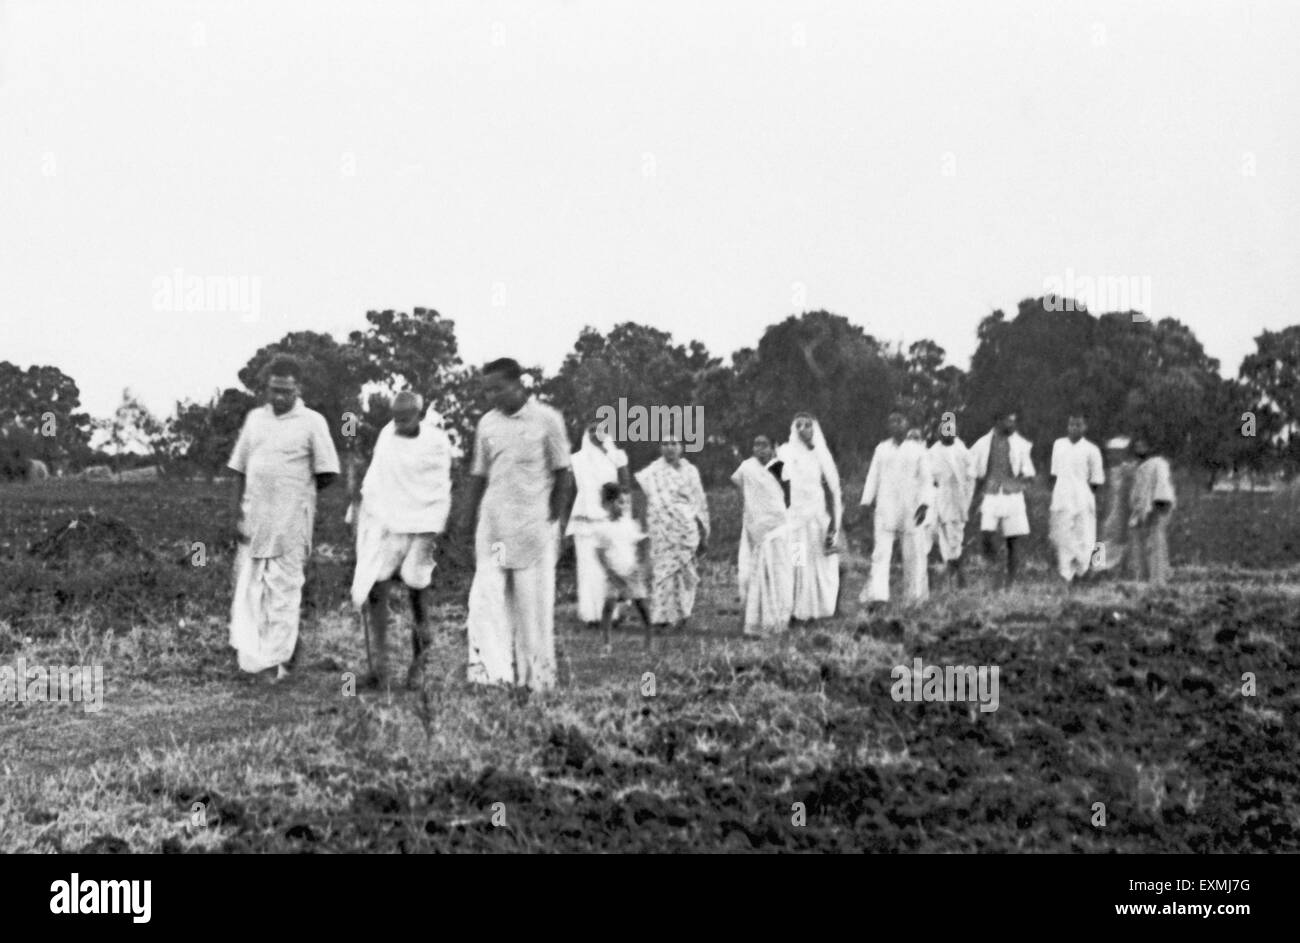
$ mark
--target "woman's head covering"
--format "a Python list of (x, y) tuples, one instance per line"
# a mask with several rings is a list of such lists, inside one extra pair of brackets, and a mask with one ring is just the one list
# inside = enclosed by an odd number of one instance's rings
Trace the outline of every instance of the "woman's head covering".
[[(842, 508), (841, 484), (834, 460), (824, 438), (819, 422), (810, 413), (802, 412), (797, 414), (792, 421), (788, 443), (783, 448), (795, 456), (804, 455), (811, 451), (832, 493), (835, 505), (834, 524), (838, 530)], [(799, 434), (797, 424), (800, 418), (810, 419), (812, 426), (812, 441), (810, 447)]]

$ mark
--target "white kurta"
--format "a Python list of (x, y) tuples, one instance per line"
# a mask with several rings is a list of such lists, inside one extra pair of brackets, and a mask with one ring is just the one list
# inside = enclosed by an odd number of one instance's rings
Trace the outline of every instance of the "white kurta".
[(934, 478), (927, 451), (921, 443), (905, 439), (901, 444), (889, 439), (877, 445), (868, 474), (861, 502), (863, 506), (874, 505), (874, 543), (870, 580), (862, 595), (864, 601), (887, 601), (889, 597), (889, 574), (894, 540), (898, 540), (902, 547), (905, 598), (912, 601), (924, 599), (928, 594), (928, 578), (925, 556), (928, 532), (923, 521), (919, 526), (916, 522), (916, 513), (921, 506), (931, 507), (934, 503)]
[[(826, 553), (825, 542), (829, 526), (833, 520), (838, 534), (842, 507), (840, 480), (827, 451), (823, 456), (792, 433), (792, 440), (781, 446), (779, 456), (783, 463), (783, 476), (791, 485), (789, 514), (791, 535), (791, 552), (794, 571), (794, 599), (792, 617), (799, 620), (826, 618), (834, 615), (839, 589), (839, 556), (837, 552)], [(832, 497), (833, 515), (826, 509), (826, 492), (829, 488)]]
[(481, 418), (476, 430), (471, 474), (486, 479), (475, 536), (476, 567), (468, 601), (467, 632), (469, 651), (467, 675), (471, 683), (508, 683), (544, 691), (555, 684), (554, 618), (555, 568), (559, 537), (558, 524), (550, 520), (550, 499), (556, 475), (571, 465), (567, 437), (560, 412), (531, 398), (516, 412), (508, 415), (495, 408)]
[(304, 567), (310, 553), (316, 503), (315, 474), (339, 473), (339, 461), (324, 417), (297, 401), (291, 409), (277, 416), (269, 404), (249, 412), (227, 466), (245, 476), (241, 515), (247, 540), (237, 551), (229, 639), (237, 653), (241, 670), (257, 672), (288, 662), (298, 639), (301, 594), (305, 580)]
[(1063, 436), (1054, 443), (1051, 461), (1051, 474), (1056, 477), (1050, 507), (1050, 536), (1057, 553), (1059, 574), (1067, 581), (1088, 572), (1096, 542), (1096, 504), (1092, 485), (1101, 486), (1105, 479), (1101, 452), (1097, 446), (1085, 439), (1074, 442)]
[(770, 469), (751, 457), (741, 464), (731, 477), (743, 494), (744, 520), (738, 554), (738, 585), (746, 633), (765, 633), (783, 630), (788, 626), (794, 599), (794, 573), (790, 550), (789, 530), (783, 489)]
[[(1146, 580), (1156, 583), (1167, 583), (1171, 576), (1167, 531), (1176, 499), (1169, 462), (1161, 456), (1151, 456), (1142, 462), (1135, 471), (1130, 496), (1130, 536), (1135, 574), (1139, 580)], [(1156, 502), (1165, 502), (1169, 506), (1163, 510), (1156, 508)]]
[(572, 455), (572, 466), (575, 482), (575, 501), (565, 534), (573, 538), (576, 568), (578, 617), (582, 622), (591, 623), (600, 621), (607, 592), (605, 573), (597, 554), (596, 525), (608, 519), (601, 502), (601, 490), (605, 483), (617, 483), (619, 470), (627, 466), (628, 461), (625, 451), (612, 447), (603, 448), (590, 441), (589, 435), (584, 434), (582, 447)]
[(928, 449), (935, 482), (935, 503), (930, 516), (931, 537), (927, 545), (938, 544), (944, 562), (959, 560), (962, 554), (965, 529), (973, 495), (974, 481), (970, 471), (968, 450), (961, 440), (955, 438), (950, 446), (939, 440)]

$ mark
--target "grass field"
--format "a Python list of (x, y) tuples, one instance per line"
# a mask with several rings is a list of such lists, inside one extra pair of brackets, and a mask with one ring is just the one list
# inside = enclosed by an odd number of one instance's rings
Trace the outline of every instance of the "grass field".
[[(361, 635), (342, 601), (348, 574), (340, 492), (325, 492), (300, 668), (285, 686), (244, 679), (233, 667), (224, 618), (229, 601), (228, 495), (220, 484), (166, 482), (133, 485), (62, 481), (39, 487), (0, 486), (0, 664), (102, 664), (105, 709), (90, 714), (73, 704), (0, 703), (0, 851), (446, 851), (450, 850), (1167, 851), (1300, 850), (1300, 644), (1300, 523), (1291, 494), (1210, 494), (1184, 486), (1172, 534), (1176, 582), (1161, 591), (1114, 581), (1067, 593), (1050, 577), (1046, 549), (1036, 535), (1025, 585), (997, 593), (977, 567), (970, 588), (864, 622), (854, 602), (866, 576), (862, 524), (850, 521), (839, 617), (760, 642), (740, 638), (733, 573), (740, 507), (731, 494), (710, 495), (716, 529), (693, 630), (644, 649), (636, 632), (618, 638), (610, 655), (574, 621), (572, 571), (561, 567), (557, 618), (563, 685), (526, 703), (464, 683), (464, 605), (468, 574), (462, 548), (453, 547), (436, 580), (438, 634), (426, 688), (418, 693), (348, 695), (343, 677), (364, 667)], [(999, 709), (983, 714), (969, 704), (895, 702), (890, 669), (919, 657), (927, 663), (999, 666)], [(1042, 535), (1045, 495), (1031, 495), (1031, 522)], [(1254, 673), (1255, 694), (1242, 696), (1245, 673)]]

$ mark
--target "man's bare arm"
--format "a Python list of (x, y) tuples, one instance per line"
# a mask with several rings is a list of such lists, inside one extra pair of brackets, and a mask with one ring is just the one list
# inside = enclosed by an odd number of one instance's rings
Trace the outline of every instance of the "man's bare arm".
[(571, 469), (564, 468), (555, 472), (550, 499), (550, 521), (559, 521), (571, 502), (574, 490), (574, 481)]
[(232, 516), (235, 523), (236, 538), (238, 542), (242, 542), (246, 539), (242, 531), (242, 505), (246, 484), (246, 478), (244, 474), (237, 472), (233, 472), (235, 480), (235, 487), (233, 491), (233, 499)]
[(458, 529), (462, 531), (472, 530), (476, 523), (480, 504), (488, 481), (485, 476), (471, 475), (468, 480), (463, 506), (456, 520)]

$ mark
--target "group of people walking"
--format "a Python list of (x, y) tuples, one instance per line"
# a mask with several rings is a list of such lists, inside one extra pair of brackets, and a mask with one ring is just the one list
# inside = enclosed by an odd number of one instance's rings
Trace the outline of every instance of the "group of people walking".
[[(1017, 413), (1007, 409), (998, 415), (994, 426), (968, 449), (957, 435), (955, 416), (946, 413), (938, 439), (928, 449), (901, 412), (888, 416), (889, 437), (875, 448), (859, 503), (873, 509), (870, 575), (859, 600), (872, 608), (888, 602), (895, 543), (900, 547), (903, 599), (915, 603), (929, 596), (929, 556), (936, 550), (951, 584), (965, 585), (962, 568), (969, 515), (977, 505), (982, 549), (987, 560), (996, 560), (998, 537), (1006, 544), (1005, 586), (1013, 584), (1021, 570), (1023, 538), (1031, 532), (1024, 490), (1035, 477), (1031, 443), (1017, 432)], [(835, 553), (839, 538), (841, 508), (839, 478), (814, 418), (802, 414), (796, 418), (789, 442), (774, 453), (767, 436), (755, 437), (752, 455), (731, 478), (745, 494), (744, 528), (739, 555), (739, 581), (746, 632), (762, 633), (785, 628), (791, 620), (818, 618), (834, 612), (838, 575)], [(1127, 561), (1129, 575), (1161, 584), (1169, 579), (1167, 531), (1175, 500), (1169, 463), (1153, 451), (1147, 436), (1109, 440), (1110, 476), (1102, 540), (1098, 540), (1098, 496), (1108, 479), (1100, 448), (1085, 438), (1086, 418), (1077, 414), (1068, 418), (1067, 434), (1053, 444), (1050, 473), (1052, 484), (1049, 533), (1060, 577), (1068, 583), (1105, 571), (1119, 572)], [(774, 482), (790, 485), (784, 510)]]
[[(646, 627), (683, 628), (692, 615), (700, 579), (697, 558), (708, 546), (711, 519), (699, 472), (683, 455), (683, 441), (669, 436), (660, 443), (661, 457), (631, 476), (627, 456), (598, 424), (590, 424), (572, 455), (561, 413), (530, 396), (519, 364), (507, 358), (488, 363), (482, 373), (490, 409), (477, 423), (466, 495), (452, 520), (451, 483), (452, 448), (439, 416), (414, 393), (399, 393), (348, 512), (356, 533), (356, 565), (350, 595), (366, 626), (370, 670), (362, 685), (388, 685), (388, 593), (404, 586), (413, 608), (412, 659), (405, 682), (419, 686), (430, 639), (427, 600), (438, 542), (451, 526), (474, 534), (475, 573), (467, 602), (468, 679), (541, 691), (555, 684), (555, 570), (562, 532), (574, 542), (579, 620), (609, 630), (622, 604), (634, 608)], [(238, 538), (230, 635), (241, 669), (286, 678), (296, 643), (305, 564), (310, 552), (317, 491), (332, 484), (341, 469), (324, 417), (304, 406), (299, 395), (300, 367), (292, 357), (279, 356), (268, 366), (267, 403), (247, 416), (229, 463), (238, 480)], [(928, 555), (936, 545), (952, 580), (960, 583), (966, 521), (977, 498), (985, 552), (993, 555), (998, 533), (1007, 543), (1007, 581), (1018, 574), (1020, 538), (1030, 533), (1023, 488), (1035, 475), (1028, 442), (1016, 432), (1016, 415), (1009, 411), (967, 451), (949, 415), (929, 450), (900, 413), (889, 416), (890, 437), (875, 449), (860, 504), (874, 507), (874, 549), (864, 603), (887, 602), (894, 543), (902, 548), (904, 598), (917, 601), (928, 595)], [(800, 412), (784, 445), (760, 434), (731, 479), (744, 496), (738, 579), (744, 632), (758, 635), (834, 614), (840, 591), (843, 503), (840, 475), (816, 418)], [(1096, 542), (1096, 491), (1108, 481), (1098, 448), (1084, 438), (1084, 418), (1075, 416), (1053, 450), (1052, 537), (1063, 579), (1120, 566), (1126, 555), (1153, 581), (1168, 578), (1166, 529), (1174, 498), (1168, 464), (1139, 439), (1132, 444), (1139, 463), (1120, 459), (1127, 442), (1113, 441), (1106, 540)], [(645, 495), (645, 530), (631, 512), (632, 479)]]

